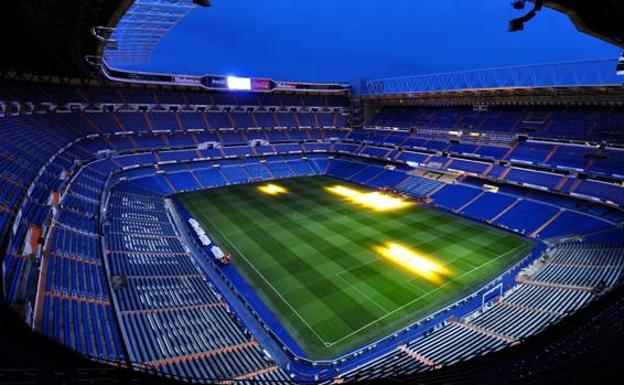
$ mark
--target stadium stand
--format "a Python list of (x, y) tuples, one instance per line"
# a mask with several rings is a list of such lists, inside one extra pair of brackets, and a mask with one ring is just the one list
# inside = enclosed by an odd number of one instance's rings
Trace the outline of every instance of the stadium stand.
[[(499, 349), (506, 345), (513, 345), (584, 306), (608, 287), (613, 287), (617, 282), (609, 277), (623, 278), (624, 256), (619, 243), (589, 242), (569, 242), (553, 248), (526, 273), (519, 275), (518, 285), (487, 307), (461, 319), (452, 320), (433, 330), (426, 336), (399, 347), (376, 362), (361, 367), (340, 376), (344, 381), (392, 377), (396, 369), (395, 362), (406, 368), (406, 374), (433, 369), (442, 365), (448, 365), (488, 351)], [(593, 286), (578, 286), (579, 279), (586, 283), (593, 282)]]
[[(10, 84), (1, 91), (12, 100), (41, 101), (36, 93), (43, 89), (57, 100), (90, 103), (173, 103), (181, 98), (214, 107), (208, 111), (71, 111), (1, 117), (0, 230), (8, 246), (2, 268), (7, 300), (45, 335), (89, 357), (177, 378), (294, 381), (323, 373), (323, 380), (349, 381), (393, 376), (398, 367), (407, 374), (435, 369), (516, 344), (584, 306), (621, 282), (624, 266), (623, 244), (592, 238), (624, 222), (620, 149), (587, 143), (623, 119), (614, 109), (565, 110), (509, 108), (484, 112), (456, 107), (435, 108), (381, 109), (369, 129), (347, 129), (347, 111), (225, 111), (224, 106), (346, 107), (349, 101), (339, 97), (274, 94), (204, 94), (175, 91), (85, 87), (76, 93), (74, 87), (33, 85), (33, 91), (17, 93)], [(530, 237), (549, 249), (516, 272), (498, 297), (467, 313), (441, 316), (428, 331), (404, 335), (400, 343), (380, 344), (360, 359), (357, 354), (346, 355), (337, 367), (322, 371), (295, 361), (297, 354), (276, 353), (267, 337), (250, 332), (247, 319), (263, 322), (255, 314), (239, 314), (218, 285), (186, 244), (166, 197), (173, 194), (248, 182), (324, 174), (378, 189), (388, 188), (443, 210)], [(459, 128), (482, 133), (487, 137), (454, 136), (444, 133)], [(388, 130), (383, 127), (401, 127), (408, 130)]]
[(195, 263), (180, 241), (161, 196), (120, 192), (111, 194), (109, 202), (110, 226), (105, 226), (106, 256), (111, 267), (111, 277), (120, 277), (120, 285), (113, 289), (117, 302), (117, 309), (122, 330), (126, 336), (131, 361), (144, 364), (153, 369), (182, 378), (223, 379), (253, 379), (257, 376), (265, 380), (288, 381), (287, 375), (259, 350), (257, 341), (241, 329), (229, 314), (228, 307)]

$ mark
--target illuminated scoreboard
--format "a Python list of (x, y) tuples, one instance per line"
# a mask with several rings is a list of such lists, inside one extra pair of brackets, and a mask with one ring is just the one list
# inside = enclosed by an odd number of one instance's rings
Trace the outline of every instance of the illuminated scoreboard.
[(230, 76), (229, 75), (226, 79), (227, 87), (230, 90), (251, 90), (252, 88), (252, 83), (250, 78), (245, 78)]
[(111, 68), (103, 61), (101, 66), (101, 70), (104, 76), (111, 80), (130, 83), (155, 84), (177, 86), (199, 87), (210, 90), (246, 91), (261, 92), (286, 91), (325, 93), (336, 93), (340, 94), (349, 92), (351, 88), (349, 84), (339, 83), (308, 83), (277, 81), (266, 78), (251, 78), (232, 76), (205, 75), (201, 76), (164, 74), (141, 72), (134, 72)]
[(224, 90), (222, 89), (237, 91), (271, 91), (271, 87), (270, 80), (266, 79), (255, 79), (232, 76), (215, 76), (207, 75), (201, 77), (201, 84), (208, 89), (217, 89)]

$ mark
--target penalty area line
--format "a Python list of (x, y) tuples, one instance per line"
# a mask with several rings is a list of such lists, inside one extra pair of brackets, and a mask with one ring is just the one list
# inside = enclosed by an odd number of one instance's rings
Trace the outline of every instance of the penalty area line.
[(365, 298), (387, 314), (390, 312), (382, 306), (376, 301), (371, 298), (365, 293), (358, 288), (353, 284), (349, 282), (343, 277), (339, 274), (335, 276), (337, 277), (345, 283), (347, 284), (346, 288), (352, 288)]
[(191, 201), (191, 205), (200, 213), (201, 217), (207, 221), (235, 250), (256, 272), (266, 283), (278, 296), (293, 312), (319, 340), (321, 342), (327, 347), (331, 346), (331, 344), (325, 341), (316, 331), (297, 311), (284, 297), (270, 282), (249, 259), (242, 253), (234, 243), (230, 241), (228, 237), (204, 214), (202, 210), (199, 210), (197, 206)]
[(525, 246), (522, 244), (513, 249), (506, 252), (491, 260), (464, 273), (459, 276), (449, 280), (449, 281), (442, 285), (420, 296), (397, 308), (385, 315), (380, 317), (377, 319), (346, 335), (337, 340), (333, 341), (329, 346), (332, 346), (358, 333), (385, 318), (401, 310), (415, 302), (432, 294), (454, 282), (473, 272), (482, 268), (503, 257)]

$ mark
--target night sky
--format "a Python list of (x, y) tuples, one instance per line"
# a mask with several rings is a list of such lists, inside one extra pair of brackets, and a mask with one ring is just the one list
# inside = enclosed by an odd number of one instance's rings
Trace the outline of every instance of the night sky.
[(510, 18), (520, 16), (522, 12), (513, 11), (509, 0), (213, 0), (211, 8), (195, 10), (174, 29), (158, 46), (150, 63), (129, 68), (162, 72), (193, 74), (217, 74), (305, 81), (350, 81), (357, 78), (379, 78), (523, 64), (529, 64), (615, 57), (619, 56), (619, 49), (576, 30), (567, 16), (549, 9), (543, 10), (519, 32), (507, 33), (507, 23)]

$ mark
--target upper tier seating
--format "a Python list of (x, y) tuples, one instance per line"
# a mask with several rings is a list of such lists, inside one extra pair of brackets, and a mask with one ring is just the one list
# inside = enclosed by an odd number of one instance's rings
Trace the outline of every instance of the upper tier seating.
[[(412, 128), (419, 127), (436, 130), (459, 130), (471, 132), (500, 133), (518, 133), (527, 134), (535, 137), (586, 140), (601, 140), (605, 138), (624, 144), (624, 111), (617, 108), (604, 108), (568, 109), (555, 107), (545, 108), (494, 107), (485, 111), (473, 111), (470, 107), (408, 108), (387, 107), (381, 110), (370, 123), (371, 126)], [(511, 155), (532, 162), (543, 162), (550, 152), (548, 146), (534, 145), (520, 148)]]
[(93, 86), (77, 87), (70, 85), (41, 84), (22, 82), (2, 81), (0, 88), (0, 101), (75, 103), (99, 103), (176, 104), (218, 105), (237, 106), (295, 107), (300, 106), (317, 107), (321, 108), (330, 107), (349, 107), (350, 103), (349, 98), (345, 96), (334, 95), (320, 96), (304, 96), (284, 94), (261, 94), (246, 92), (222, 92), (188, 91), (184, 92), (160, 89), (145, 89), (138, 87), (113, 87)]

